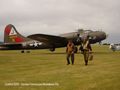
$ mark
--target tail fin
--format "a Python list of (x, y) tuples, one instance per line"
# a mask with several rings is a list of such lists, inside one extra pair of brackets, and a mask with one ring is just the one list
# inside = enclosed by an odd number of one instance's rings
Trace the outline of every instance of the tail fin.
[(6, 26), (4, 33), (4, 43), (19, 43), (23, 42), (27, 40), (27, 38), (26, 38), (20, 34), (18, 33), (16, 29), (13, 25), (10, 24)]

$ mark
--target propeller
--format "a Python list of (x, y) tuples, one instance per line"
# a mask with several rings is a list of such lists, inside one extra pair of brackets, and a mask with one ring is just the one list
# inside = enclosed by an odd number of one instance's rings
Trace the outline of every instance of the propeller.
[(77, 37), (76, 41), (77, 43), (81, 42), (81, 38), (80, 35), (82, 30), (83, 32), (83, 29), (78, 29), (77, 32)]

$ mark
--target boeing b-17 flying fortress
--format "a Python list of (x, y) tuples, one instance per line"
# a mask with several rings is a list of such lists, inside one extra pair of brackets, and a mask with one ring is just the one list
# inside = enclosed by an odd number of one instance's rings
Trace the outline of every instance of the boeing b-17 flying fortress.
[[(43, 34), (33, 34), (26, 37), (25, 37), (20, 34), (19, 33), (16, 29), (12, 24), (10, 24), (6, 26), (4, 32), (4, 43), (2, 44), (0, 44), (0, 50), (24, 50), (41, 49), (49, 49), (51, 51), (55, 51), (55, 48), (63, 47), (67, 47), (66, 46), (68, 42), (68, 40), (72, 40), (73, 42), (76, 46), (78, 45), (81, 44), (77, 41), (79, 41), (79, 38), (82, 38), (80, 39), (82, 42), (86, 35), (89, 35), (90, 39), (90, 43), (93, 44), (99, 42), (99, 44), (102, 40), (106, 39), (106, 33), (102, 31), (98, 31), (86, 30), (80, 29), (76, 32), (67, 33), (59, 35), (59, 36)], [(78, 49), (77, 50), (77, 46), (75, 50), (76, 53)]]

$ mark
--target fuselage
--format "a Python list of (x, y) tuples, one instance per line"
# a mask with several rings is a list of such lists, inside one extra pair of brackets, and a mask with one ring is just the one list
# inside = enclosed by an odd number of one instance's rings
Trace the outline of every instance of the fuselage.
[[(102, 40), (106, 39), (106, 35), (105, 32), (100, 31), (84, 30), (79, 30), (78, 32), (74, 32), (62, 34), (58, 36), (53, 35), (41, 34), (33, 34), (26, 37), (22, 36), (16, 29), (12, 24), (10, 24), (6, 26), (4, 32), (4, 43), (0, 44), (0, 50), (17, 50), (34, 49), (49, 49), (54, 52), (55, 48), (66, 47), (67, 44), (69, 40), (72, 40), (75, 45), (80, 45), (80, 44), (84, 39), (88, 35), (89, 35), (90, 43), (93, 44), (97, 42), (101, 42)], [(78, 40), (79, 38), (80, 40), (80, 41)]]

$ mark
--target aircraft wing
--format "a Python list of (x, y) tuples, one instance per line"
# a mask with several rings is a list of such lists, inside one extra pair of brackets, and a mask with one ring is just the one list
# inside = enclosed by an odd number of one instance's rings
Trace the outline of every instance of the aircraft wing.
[(57, 47), (64, 46), (67, 44), (67, 39), (63, 37), (51, 35), (41, 34), (32, 34), (34, 35), (29, 35), (28, 38), (39, 41), (43, 42), (54, 45)]

